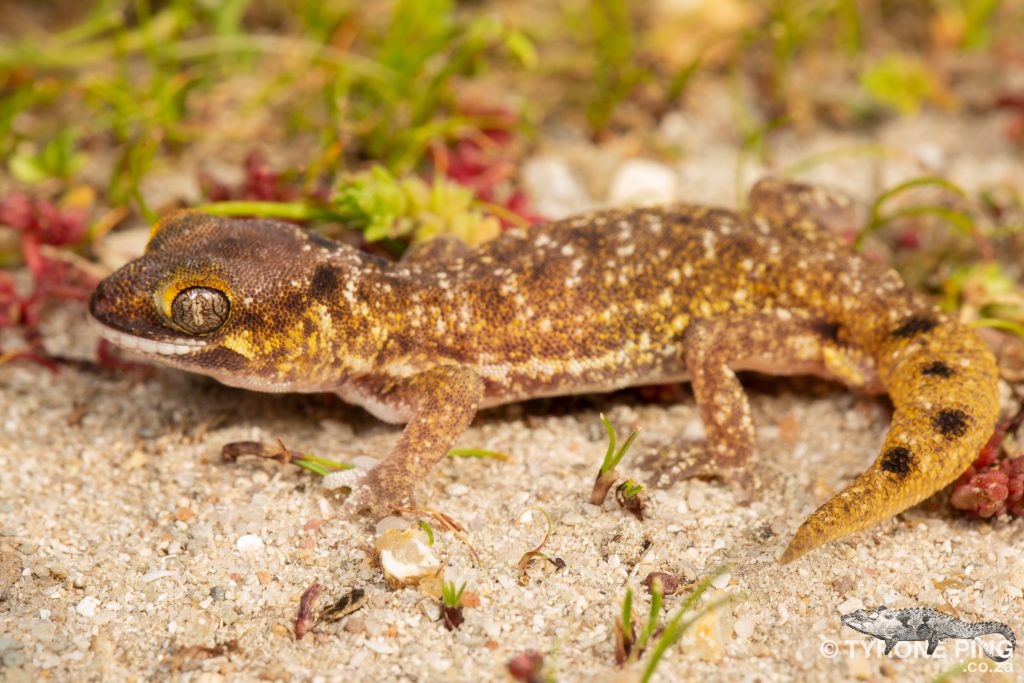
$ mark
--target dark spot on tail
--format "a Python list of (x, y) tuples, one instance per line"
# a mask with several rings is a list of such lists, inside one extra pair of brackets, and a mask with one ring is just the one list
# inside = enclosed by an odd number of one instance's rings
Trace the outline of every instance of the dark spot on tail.
[(332, 299), (336, 290), (338, 285), (338, 277), (334, 268), (328, 265), (319, 265), (314, 273), (310, 287), (310, 294), (314, 297), (320, 299)]
[(888, 449), (883, 454), (880, 465), (883, 470), (900, 475), (906, 475), (910, 473), (913, 463), (913, 454), (908, 448), (899, 446)]
[(827, 321), (816, 321), (813, 325), (813, 329), (825, 340), (834, 342), (838, 341), (840, 327), (838, 323)]
[(938, 412), (932, 419), (932, 423), (935, 428), (944, 435), (948, 437), (963, 437), (966, 433), (969, 415), (965, 412), (958, 409), (945, 409)]
[(925, 376), (935, 376), (945, 378), (947, 378), (954, 374), (954, 370), (942, 361), (935, 361), (921, 368), (921, 374)]
[(938, 326), (938, 321), (928, 317), (914, 316), (905, 321), (902, 325), (894, 330), (892, 335), (897, 338), (909, 338), (915, 336), (916, 334), (928, 332)]

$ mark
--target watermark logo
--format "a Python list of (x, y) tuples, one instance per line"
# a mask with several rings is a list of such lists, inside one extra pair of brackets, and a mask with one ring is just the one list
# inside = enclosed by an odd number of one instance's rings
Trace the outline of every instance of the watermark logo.
[[(839, 642), (824, 639), (819, 646), (820, 655), (831, 659), (840, 655), (851, 656), (889, 655), (894, 652), (900, 658), (952, 656), (957, 659), (979, 659), (983, 655), (1000, 666), (988, 665), (985, 661), (973, 662), (974, 670), (982, 671), (978, 666), (984, 666), (985, 670), (1012, 671), (1010, 662), (1016, 645), (1014, 632), (1001, 622), (969, 622), (930, 608), (891, 609), (881, 606), (871, 610), (858, 610), (841, 616), (842, 624), (878, 640), (850, 640)], [(1002, 638), (985, 641), (978, 638), (995, 633)]]

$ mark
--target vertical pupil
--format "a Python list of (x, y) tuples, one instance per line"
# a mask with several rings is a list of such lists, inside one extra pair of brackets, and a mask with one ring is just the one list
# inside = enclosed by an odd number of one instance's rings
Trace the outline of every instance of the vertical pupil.
[(172, 318), (175, 323), (189, 332), (198, 333), (204, 333), (211, 332), (219, 328), (225, 322), (228, 311), (228, 302), (226, 296), (220, 291), (202, 287), (193, 287), (179, 292), (172, 305)]

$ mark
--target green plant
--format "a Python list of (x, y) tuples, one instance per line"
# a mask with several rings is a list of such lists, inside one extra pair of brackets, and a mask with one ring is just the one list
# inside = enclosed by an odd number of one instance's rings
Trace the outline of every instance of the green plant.
[(639, 429), (635, 429), (629, 436), (620, 448), (616, 451), (616, 433), (610, 422), (605, 415), (601, 414), (601, 420), (609, 437), (609, 444), (593, 486), (590, 498), (591, 505), (601, 505), (617, 478), (616, 468), (639, 435)]
[(438, 175), (429, 183), (415, 176), (398, 178), (381, 165), (375, 165), (369, 171), (351, 175), (341, 180), (327, 204), (312, 201), (290, 202), (229, 201), (204, 205), (201, 210), (221, 215), (253, 215), (304, 220), (332, 220), (362, 232), (367, 241), (388, 243), (397, 253), (403, 249), (398, 240), (420, 242), (441, 235), (451, 235), (468, 244), (474, 245), (495, 237), (500, 229), (500, 222), (477, 205), (472, 190)]
[(882, 210), (886, 203), (891, 199), (913, 189), (925, 186), (933, 186), (945, 189), (961, 198), (966, 195), (958, 186), (943, 178), (928, 176), (913, 179), (897, 184), (878, 195), (871, 207), (868, 223), (857, 235), (854, 241), (854, 247), (859, 249), (867, 238), (892, 221), (912, 216), (931, 215), (941, 218), (966, 235), (972, 235), (974, 231), (973, 219), (968, 213), (960, 209), (933, 204), (912, 205), (889, 211)]
[(586, 107), (587, 120), (594, 131), (601, 132), (606, 128), (616, 108), (648, 75), (647, 71), (639, 65), (637, 50), (638, 31), (631, 11), (632, 5), (628, 0), (596, 0), (586, 5), (584, 21), (586, 39), (594, 56), (592, 96)]
[(659, 631), (659, 623), (664, 597), (663, 585), (660, 577), (655, 576), (650, 585), (651, 597), (646, 619), (638, 633), (633, 606), (633, 591), (631, 587), (627, 587), (621, 610), (614, 626), (616, 637), (616, 661), (621, 665), (629, 666), (639, 662), (651, 646), (640, 680), (644, 683), (650, 680), (665, 653), (700, 619), (710, 612), (737, 598), (736, 594), (728, 594), (712, 600), (695, 610), (697, 604), (716, 578), (722, 574), (725, 569), (718, 569), (700, 581), (665, 625)]
[(905, 115), (915, 114), (925, 101), (941, 101), (944, 97), (943, 92), (934, 74), (926, 63), (916, 58), (901, 54), (892, 54), (864, 69), (861, 75), (861, 84), (865, 91), (880, 103), (888, 106)]
[(446, 629), (450, 631), (456, 630), (464, 621), (463, 609), (461, 603), (462, 596), (467, 586), (465, 582), (457, 589), (454, 582), (443, 582), (442, 587), (441, 606), (442, 620)]
[(462, 595), (466, 588), (467, 583), (463, 582), (461, 586), (457, 587), (454, 582), (443, 582), (442, 587), (442, 602), (446, 607), (453, 608), (460, 605)]

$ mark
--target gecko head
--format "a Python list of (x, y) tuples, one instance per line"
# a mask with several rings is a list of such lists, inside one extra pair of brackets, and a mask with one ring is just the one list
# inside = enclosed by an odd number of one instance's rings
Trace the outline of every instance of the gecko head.
[(891, 630), (890, 626), (894, 627), (900, 624), (891, 613), (893, 611), (883, 605), (871, 610), (860, 609), (841, 616), (841, 623), (862, 633), (873, 635), (885, 633)]
[(104, 279), (90, 298), (89, 311), (102, 336), (117, 345), (163, 363), (211, 376), (229, 384), (270, 391), (298, 389), (281, 369), (287, 358), (297, 357), (320, 329), (304, 329), (313, 325), (318, 289), (337, 285), (339, 266), (332, 266), (330, 282), (325, 282), (321, 265), (331, 255), (353, 250), (286, 223), (266, 220), (235, 220), (188, 211), (173, 213), (154, 227), (144, 254)]

